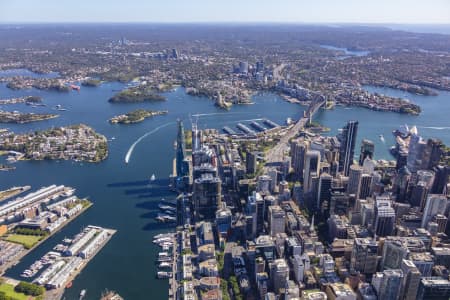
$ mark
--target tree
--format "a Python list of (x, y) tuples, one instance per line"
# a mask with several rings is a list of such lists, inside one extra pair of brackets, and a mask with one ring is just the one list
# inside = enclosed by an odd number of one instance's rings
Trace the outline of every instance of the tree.
[(39, 296), (44, 294), (45, 290), (45, 288), (41, 286), (35, 284), (22, 281), (17, 285), (15, 286), (14, 290), (19, 293), (23, 293), (27, 295), (34, 296)]

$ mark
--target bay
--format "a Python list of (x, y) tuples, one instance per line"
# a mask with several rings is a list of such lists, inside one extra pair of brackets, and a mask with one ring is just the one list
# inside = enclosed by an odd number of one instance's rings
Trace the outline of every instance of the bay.
[[(36, 112), (52, 112), (60, 114), (59, 118), (27, 124), (4, 124), (11, 130), (18, 133), (79, 123), (87, 124), (109, 139), (109, 156), (105, 161), (95, 164), (66, 161), (26, 161), (17, 163), (14, 171), (0, 173), (0, 189), (18, 185), (31, 185), (33, 189), (52, 184), (62, 184), (77, 188), (76, 195), (89, 198), (95, 203), (91, 208), (24, 258), (17, 266), (9, 270), (6, 275), (18, 279), (21, 272), (66, 237), (71, 237), (90, 224), (113, 228), (118, 230), (112, 239), (76, 278), (65, 294), (66, 299), (77, 299), (82, 288), (88, 290), (85, 299), (98, 299), (104, 289), (115, 290), (126, 299), (160, 299), (167, 299), (168, 285), (167, 280), (157, 280), (155, 259), (160, 249), (152, 243), (152, 237), (158, 233), (170, 231), (171, 226), (156, 223), (154, 219), (158, 212), (158, 201), (162, 198), (170, 199), (176, 196), (168, 191), (168, 177), (172, 170), (172, 162), (174, 155), (173, 143), (176, 138), (176, 119), (183, 120), (186, 128), (190, 128), (190, 119), (195, 120), (198, 113), (198, 128), (215, 128), (220, 130), (224, 126), (235, 127), (238, 122), (247, 123), (254, 119), (267, 118), (282, 125), (287, 117), (296, 118), (302, 114), (304, 108), (287, 102), (274, 94), (258, 94), (253, 97), (255, 104), (234, 106), (228, 111), (215, 107), (213, 101), (206, 98), (187, 95), (182, 87), (166, 94), (168, 101), (136, 104), (112, 104), (107, 101), (115, 92), (126, 86), (119, 83), (107, 83), (95, 88), (82, 87), (80, 92), (61, 93), (35, 90), (12, 91), (0, 84), (0, 98), (34, 95), (42, 96), (47, 107), (33, 107), (22, 104), (3, 105), (0, 109)], [(158, 116), (133, 125), (108, 124), (108, 118), (138, 108), (169, 111), (168, 115)], [(145, 134), (164, 125), (137, 144), (128, 164), (124, 163), (125, 155), (132, 143)], [(68, 111), (56, 111), (52, 108), (59, 104)], [(149, 179), (153, 173), (157, 177), (149, 186)]]

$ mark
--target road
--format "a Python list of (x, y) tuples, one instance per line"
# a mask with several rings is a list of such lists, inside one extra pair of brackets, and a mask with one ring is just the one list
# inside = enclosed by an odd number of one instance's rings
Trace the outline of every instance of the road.
[(282, 162), (284, 155), (289, 149), (289, 140), (294, 137), (298, 132), (302, 130), (309, 120), (309, 116), (313, 116), (317, 111), (325, 102), (324, 100), (322, 101), (312, 101), (305, 114), (305, 116), (301, 117), (298, 122), (294, 125), (285, 129), (284, 134), (281, 138), (277, 145), (270, 149), (265, 155), (266, 164), (266, 168), (278, 162)]

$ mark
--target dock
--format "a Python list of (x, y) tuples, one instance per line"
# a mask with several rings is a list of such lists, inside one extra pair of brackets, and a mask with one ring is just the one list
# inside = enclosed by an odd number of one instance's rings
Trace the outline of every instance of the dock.
[[(75, 279), (77, 275), (81, 273), (82, 271), (88, 264), (100, 251), (109, 241), (112, 237), (117, 231), (113, 229), (110, 229), (91, 226), (94, 228), (101, 228), (105, 234), (104, 238), (99, 244), (95, 245), (95, 250), (91, 252), (88, 256), (83, 257), (82, 255), (70, 256), (67, 258), (69, 261), (65, 266), (67, 266), (69, 274), (61, 273), (61, 282), (57, 282), (61, 285), (53, 289), (51, 289), (46, 292), (44, 299), (47, 300), (57, 300), (61, 299), (64, 292), (67, 284)], [(85, 249), (91, 246), (95, 242), (95, 238), (89, 241)], [(69, 265), (71, 263), (75, 264), (73, 266)], [(60, 278), (56, 278), (55, 282)], [(69, 270), (70, 266), (73, 268)], [(65, 268), (64, 268), (59, 271), (61, 271)]]

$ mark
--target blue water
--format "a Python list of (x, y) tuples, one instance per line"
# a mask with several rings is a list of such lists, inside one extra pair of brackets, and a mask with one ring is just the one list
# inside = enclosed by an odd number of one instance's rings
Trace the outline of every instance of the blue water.
[(329, 45), (320, 45), (322, 48), (335, 51), (340, 51), (344, 52), (345, 55), (341, 57), (340, 58), (340, 59), (344, 59), (351, 56), (367, 56), (370, 52), (371, 51), (357, 50), (359, 51), (354, 50), (350, 50), (346, 48), (337, 47)]
[[(410, 127), (416, 125), (420, 134), (425, 138), (435, 137), (439, 138), (448, 145), (450, 145), (450, 122), (448, 118), (448, 113), (450, 110), (450, 92), (438, 91), (439, 96), (421, 96), (389, 88), (382, 88), (370, 86), (363, 87), (370, 92), (375, 92), (395, 97), (406, 98), (421, 106), (422, 110), (421, 114), (417, 116), (387, 112), (372, 111), (364, 108), (337, 106), (333, 111), (320, 110), (316, 116), (316, 120), (328, 127), (332, 129), (330, 134), (336, 134), (338, 129), (345, 125), (346, 120), (352, 119), (359, 120), (358, 141), (356, 145), (357, 149), (355, 153), (359, 154), (360, 141), (365, 137), (375, 142), (375, 157), (378, 159), (393, 159), (388, 150), (395, 142), (392, 131), (399, 128), (402, 125), (406, 124)], [(382, 142), (379, 136), (381, 133), (384, 137), (385, 143)]]
[[(168, 282), (154, 279), (156, 268), (154, 261), (159, 249), (152, 244), (152, 237), (159, 232), (168, 231), (170, 227), (155, 222), (158, 201), (163, 197), (168, 199), (176, 197), (167, 190), (168, 177), (171, 172), (174, 154), (173, 143), (176, 137), (176, 122), (178, 118), (185, 120), (185, 126), (189, 128), (189, 119), (199, 113), (198, 122), (200, 128), (215, 128), (220, 129), (224, 126), (234, 127), (237, 122), (266, 117), (282, 125), (287, 117), (298, 118), (304, 110), (302, 106), (291, 104), (272, 94), (259, 94), (254, 97), (254, 105), (233, 106), (228, 112), (214, 106), (212, 101), (207, 98), (188, 96), (182, 87), (166, 94), (168, 100), (164, 102), (129, 104), (111, 104), (106, 100), (125, 85), (118, 83), (107, 83), (95, 88), (82, 87), (80, 92), (61, 93), (35, 90), (12, 91), (0, 84), (0, 98), (34, 95), (42, 96), (47, 107), (32, 108), (23, 104), (3, 105), (0, 109), (39, 112), (55, 112), (52, 108), (59, 103), (69, 111), (59, 111), (60, 118), (27, 124), (6, 124), (12, 131), (22, 132), (78, 123), (88, 124), (109, 138), (116, 137), (109, 144), (110, 149), (109, 156), (104, 162), (94, 164), (65, 161), (18, 162), (14, 171), (0, 173), (0, 190), (17, 185), (32, 185), (33, 189), (52, 184), (62, 184), (75, 187), (80, 198), (88, 196), (95, 203), (90, 209), (26, 257), (6, 275), (18, 278), (22, 271), (65, 237), (71, 237), (88, 224), (92, 224), (117, 229), (117, 233), (76, 279), (65, 295), (66, 299), (77, 299), (82, 288), (87, 290), (86, 299), (98, 299), (104, 289), (116, 290), (126, 299), (167, 299)], [(427, 137), (435, 136), (450, 144), (450, 130), (426, 128), (427, 127), (445, 128), (450, 127), (446, 114), (450, 111), (450, 92), (441, 92), (439, 96), (429, 97), (406, 94), (412, 101), (422, 106), (424, 112), (419, 116), (402, 115), (386, 112), (376, 112), (361, 108), (350, 108), (338, 107), (332, 111), (320, 110), (315, 119), (332, 129), (332, 135), (350, 119), (360, 120), (358, 139), (365, 137), (373, 140), (376, 144), (376, 158), (391, 158), (387, 150), (394, 142), (390, 131), (403, 124), (418, 125), (420, 133)], [(148, 119), (141, 123), (129, 125), (111, 125), (106, 121), (111, 117), (138, 108), (144, 108), (156, 110), (168, 110), (169, 114)], [(167, 125), (145, 137), (136, 146), (130, 158), (129, 164), (124, 163), (125, 156), (130, 146), (142, 136), (163, 125)], [(369, 90), (404, 97), (404, 92), (388, 89), (365, 87)], [(149, 186), (146, 181), (154, 173), (158, 179)], [(384, 134), (386, 145), (380, 141), (379, 134)]]
[[(254, 97), (254, 105), (233, 106), (228, 112), (215, 107), (212, 100), (187, 95), (182, 87), (166, 94), (168, 100), (164, 102), (129, 104), (111, 104), (106, 100), (125, 85), (118, 83), (108, 83), (96, 88), (82, 87), (80, 92), (61, 93), (35, 90), (12, 91), (0, 84), (0, 98), (15, 97), (25, 95), (40, 95), (48, 106), (33, 108), (23, 104), (3, 105), (0, 109), (41, 112), (56, 112), (51, 108), (60, 103), (68, 111), (58, 111), (60, 118), (28, 124), (4, 124), (11, 130), (19, 133), (33, 130), (78, 123), (88, 124), (109, 138), (116, 137), (109, 144), (110, 149), (109, 156), (104, 162), (94, 164), (65, 161), (18, 162), (14, 171), (0, 173), (0, 190), (13, 186), (30, 184), (34, 189), (55, 183), (75, 187), (80, 198), (88, 196), (95, 203), (90, 209), (26, 257), (14, 268), (7, 272), (7, 276), (18, 278), (20, 273), (37, 259), (66, 237), (71, 237), (88, 224), (92, 224), (117, 229), (117, 233), (76, 279), (65, 295), (66, 299), (77, 299), (82, 288), (87, 290), (86, 299), (98, 299), (104, 289), (116, 290), (126, 299), (154, 299), (167, 299), (168, 282), (155, 279), (156, 267), (155, 258), (160, 249), (152, 244), (152, 237), (157, 233), (169, 230), (169, 226), (156, 223), (154, 219), (158, 211), (158, 200), (174, 198), (174, 194), (168, 192), (168, 177), (172, 170), (172, 162), (174, 155), (173, 143), (176, 138), (176, 122), (178, 118), (185, 120), (185, 127), (190, 128), (189, 115), (200, 114), (198, 121), (199, 128), (215, 128), (220, 129), (224, 126), (234, 127), (240, 121), (262, 118), (268, 118), (282, 125), (287, 117), (295, 118), (302, 115), (304, 108), (287, 102), (272, 94), (259, 94)], [(106, 121), (111, 117), (138, 108), (169, 111), (168, 115), (158, 116), (137, 124), (127, 125), (112, 125)], [(146, 137), (135, 147), (128, 164), (123, 163), (126, 153), (133, 142), (145, 134), (164, 124), (168, 125)], [(158, 179), (149, 186), (148, 180), (153, 173)]]

